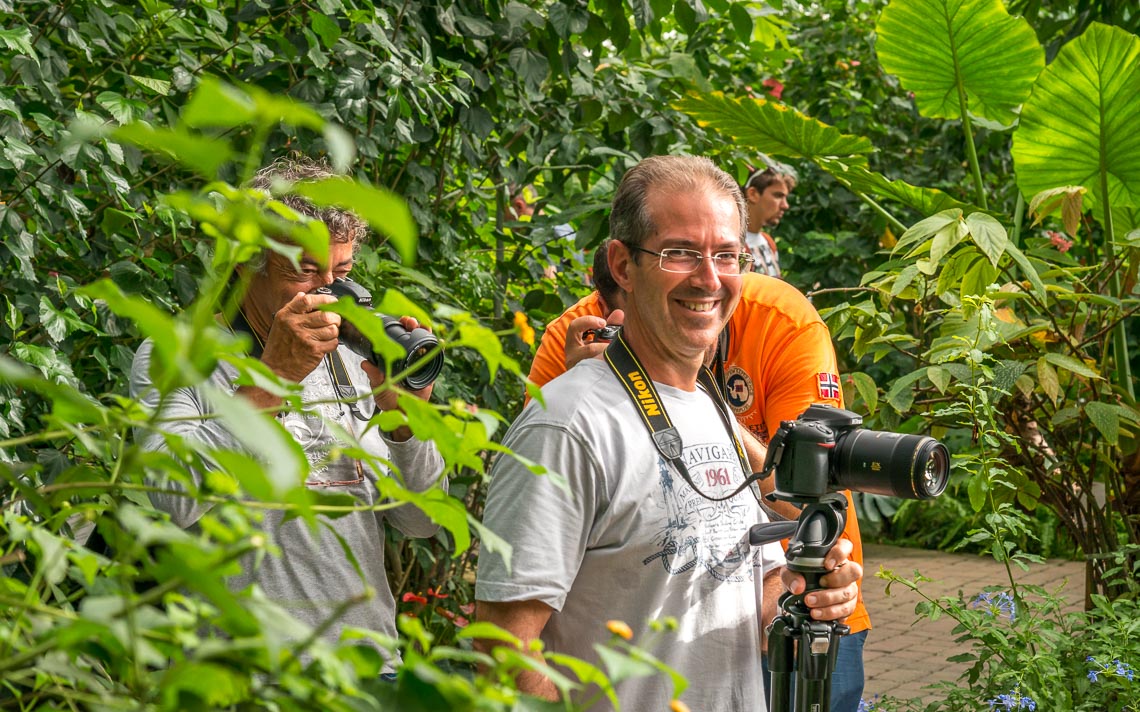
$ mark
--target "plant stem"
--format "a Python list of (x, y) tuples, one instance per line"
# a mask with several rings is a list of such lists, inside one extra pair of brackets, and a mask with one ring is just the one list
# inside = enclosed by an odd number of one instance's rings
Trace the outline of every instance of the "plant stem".
[[(1124, 320), (1119, 320), (1113, 330), (1113, 352), (1115, 359), (1114, 375), (1116, 384), (1128, 397), (1131, 402), (1135, 402), (1135, 393), (1131, 375), (1129, 352)], [(1108, 189), (1107, 168), (1104, 164), (1105, 149), (1102, 144), (1100, 155), (1100, 202), (1103, 207), (1103, 224), (1105, 236), (1105, 263), (1110, 265), (1115, 258), (1113, 246), (1114, 228)], [(1113, 268), (1110, 278), (1111, 298), (1121, 298), (1121, 290), (1119, 270)]]

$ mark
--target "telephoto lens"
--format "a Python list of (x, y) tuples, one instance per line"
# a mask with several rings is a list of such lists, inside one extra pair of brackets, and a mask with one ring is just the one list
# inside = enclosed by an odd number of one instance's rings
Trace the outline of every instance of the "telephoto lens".
[(928, 499), (936, 497), (944, 491), (949, 481), (950, 465), (949, 452), (943, 444), (931, 437), (861, 429), (854, 429), (842, 436), (837, 443), (832, 461), (834, 482), (842, 489), (913, 499)]

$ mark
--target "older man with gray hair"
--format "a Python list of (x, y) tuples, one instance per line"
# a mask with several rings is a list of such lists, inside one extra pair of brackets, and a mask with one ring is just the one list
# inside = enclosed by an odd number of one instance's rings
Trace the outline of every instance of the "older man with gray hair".
[[(274, 251), (237, 268), (246, 286), (237, 313), (227, 326), (250, 337), (252, 354), (281, 379), (301, 386), (302, 409), (286, 409), (280, 396), (254, 385), (237, 385), (238, 370), (227, 362), (220, 363), (204, 385), (160, 393), (151, 381), (150, 366), (154, 345), (149, 339), (139, 348), (131, 371), (131, 394), (162, 414), (162, 432), (139, 433), (145, 448), (178, 453), (171, 445), (179, 438), (219, 449), (244, 450), (241, 440), (222, 419), (215, 418), (207, 390), (231, 394), (258, 408), (276, 412), (278, 420), (299, 444), (310, 464), (305, 486), (315, 491), (349, 495), (362, 505), (383, 505), (376, 481), (395, 475), (386, 468), (369, 463), (391, 462), (407, 488), (420, 492), (436, 485), (444, 463), (433, 442), (416, 440), (405, 425), (386, 433), (368, 423), (376, 412), (398, 408), (393, 388), (371, 396), (384, 382), (384, 373), (339, 342), (341, 316), (319, 308), (336, 301), (336, 297), (316, 290), (350, 274), (357, 246), (367, 233), (365, 223), (349, 211), (333, 208), (318, 209), (300, 196), (287, 194), (280, 199), (307, 219), (323, 221), (331, 235), (327, 260), (304, 253), (297, 263)], [(316, 532), (301, 518), (286, 516), (286, 511), (267, 509), (260, 526), (278, 554), (251, 556), (243, 561), (242, 573), (227, 581), (237, 592), (253, 585), (303, 623), (335, 642), (347, 626), (396, 637), (395, 602), (387, 581), (384, 562), (385, 523), (390, 523), (409, 536), (430, 537), (438, 528), (423, 512), (407, 504), (398, 507), (359, 511), (324, 521)], [(195, 531), (217, 506), (194, 496), (203, 485), (203, 473), (192, 469), (193, 485), (167, 481), (150, 499), (180, 526)], [(258, 173), (251, 186), (268, 192), (273, 185), (331, 177), (328, 167), (314, 161), (281, 160)], [(371, 456), (367, 462), (342, 454), (344, 445), (358, 446)], [(388, 657), (383, 672), (392, 674), (400, 660)], [(419, 325), (406, 316), (401, 321), (408, 330)], [(431, 385), (413, 394), (427, 400)], [(353, 440), (343, 443), (338, 433), (347, 433)]]

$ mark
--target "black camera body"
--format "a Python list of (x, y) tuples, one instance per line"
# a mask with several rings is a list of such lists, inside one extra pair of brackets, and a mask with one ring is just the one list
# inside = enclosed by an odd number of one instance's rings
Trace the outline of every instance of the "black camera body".
[(621, 330), (621, 325), (609, 325), (599, 328), (587, 330), (583, 332), (583, 339), (589, 343), (604, 342), (610, 342), (617, 337)]
[(796, 421), (783, 421), (770, 443), (764, 471), (776, 470), (774, 498), (795, 502), (817, 501), (827, 493), (844, 489), (913, 499), (929, 499), (942, 494), (949, 480), (950, 460), (947, 448), (932, 437), (868, 430), (861, 427), (862, 419), (857, 413), (825, 405), (811, 405)]
[[(414, 365), (438, 346), (439, 341), (431, 332), (421, 327), (408, 331), (397, 318), (378, 313), (387, 335), (405, 349), (406, 357), (388, 365), (381, 355), (375, 351), (370, 340), (361, 333), (351, 322), (343, 321), (340, 328), (339, 337), (340, 342), (381, 369), (391, 368), (391, 373), (403, 372)], [(330, 286), (316, 289), (313, 293), (351, 298), (357, 305), (371, 310), (373, 306), (372, 294), (360, 284), (348, 278), (336, 278)], [(419, 390), (431, 385), (441, 372), (444, 364), (443, 353), (439, 351), (423, 365), (408, 374), (402, 383), (410, 390)]]

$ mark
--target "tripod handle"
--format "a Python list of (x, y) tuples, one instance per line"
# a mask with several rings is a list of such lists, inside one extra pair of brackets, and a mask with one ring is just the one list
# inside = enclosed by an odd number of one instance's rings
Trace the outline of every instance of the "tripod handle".
[(758, 546), (791, 538), (797, 531), (799, 524), (798, 519), (788, 521), (772, 522), (753, 525), (749, 533), (749, 543), (753, 546)]

